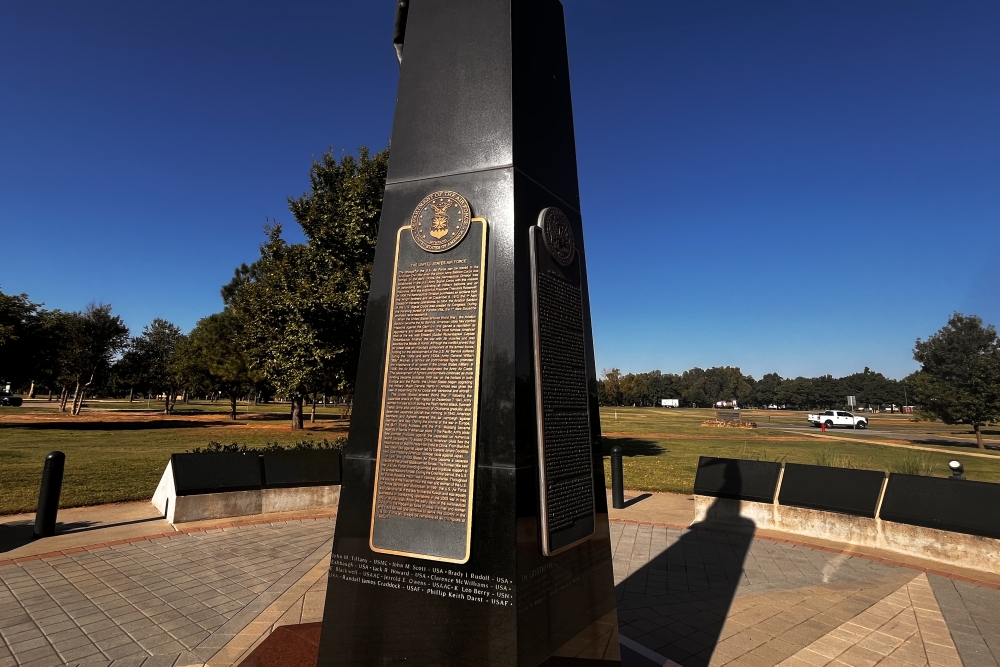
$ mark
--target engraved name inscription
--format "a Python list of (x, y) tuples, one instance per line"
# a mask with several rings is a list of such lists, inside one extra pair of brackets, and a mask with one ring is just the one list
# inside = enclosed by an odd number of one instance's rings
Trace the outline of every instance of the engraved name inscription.
[(377, 487), (376, 518), (395, 516), (459, 522), (467, 521), (474, 399), (481, 268), (464, 259), (415, 263), (397, 272)]
[(467, 572), (445, 568), (424, 566), (411, 563), (398, 563), (386, 560), (343, 555), (334, 553), (331, 558), (329, 574), (331, 578), (357, 583), (484, 604), (492, 604), (498, 606), (512, 606), (514, 597), (513, 582), (503, 577)]
[(594, 511), (587, 382), (585, 341), (581, 290), (554, 271), (545, 271), (538, 274), (537, 293), (545, 461), (549, 531), (554, 532), (572, 525), (574, 521), (591, 515)]

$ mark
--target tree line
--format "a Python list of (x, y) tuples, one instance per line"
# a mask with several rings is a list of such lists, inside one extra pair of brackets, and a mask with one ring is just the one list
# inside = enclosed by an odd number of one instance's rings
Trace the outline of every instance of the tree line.
[[(388, 148), (374, 154), (362, 146), (357, 157), (347, 154), (338, 161), (331, 150), (310, 165), (308, 192), (287, 199), (290, 210), (307, 241), (299, 245), (284, 241), (281, 224), (268, 222), (258, 259), (237, 268), (231, 281), (221, 288), (223, 310), (202, 319), (186, 336), (176, 324), (157, 318), (134, 337), (109, 304), (92, 304), (77, 312), (47, 310), (24, 295), (0, 295), (0, 379), (33, 397), (40, 389), (59, 396), (60, 408), (78, 414), (87, 394), (134, 398), (137, 394), (164, 396), (164, 412), (172, 412), (177, 395), (228, 399), (234, 420), (238, 399), (252, 396), (265, 401), (278, 396), (290, 402), (292, 429), (303, 428), (303, 404), (327, 396), (349, 400), (353, 393), (389, 157)], [(657, 405), (662, 398), (676, 398), (684, 406), (709, 407), (718, 401), (733, 401), (747, 407), (842, 408), (848, 395), (856, 396), (858, 406), (917, 404), (949, 424), (972, 424), (982, 447), (981, 427), (1000, 418), (1000, 346), (995, 328), (976, 317), (955, 313), (941, 330), (925, 340), (917, 339), (913, 355), (922, 369), (900, 381), (868, 369), (845, 377), (785, 378), (771, 372), (758, 380), (735, 367), (695, 368), (678, 375), (656, 371), (623, 374), (615, 368), (605, 370), (596, 386), (601, 405)]]
[(32, 397), (40, 390), (59, 393), (60, 409), (79, 414), (85, 396), (95, 394), (132, 399), (137, 395), (163, 395), (165, 413), (173, 412), (177, 396), (225, 397), (230, 402), (230, 415), (235, 420), (237, 400), (253, 396), (265, 401), (277, 395), (290, 401), (292, 429), (303, 428), (303, 404), (310, 399), (314, 407), (320, 395), (349, 399), (353, 391), (388, 162), (388, 148), (373, 155), (362, 146), (358, 155), (337, 159), (330, 150), (310, 166), (310, 190), (288, 200), (290, 210), (306, 237), (305, 244), (288, 244), (282, 237), (282, 225), (268, 223), (257, 261), (237, 267), (233, 279), (221, 289), (223, 310), (200, 320), (186, 336), (176, 324), (157, 318), (135, 337), (108, 304), (93, 304), (78, 312), (47, 310), (24, 295), (0, 295), (0, 379)]
[(847, 396), (855, 395), (858, 406), (902, 405), (912, 398), (912, 390), (908, 394), (906, 382), (890, 379), (866, 367), (863, 372), (840, 378), (830, 376), (785, 378), (775, 373), (766, 374), (759, 380), (742, 373), (739, 367), (714, 367), (709, 369), (695, 368), (679, 374), (663, 373), (658, 370), (642, 373), (623, 373), (617, 368), (605, 369), (597, 384), (600, 404), (610, 406), (636, 405), (641, 406), (659, 406), (661, 399), (678, 399), (681, 406), (707, 408), (721, 401), (736, 401), (739, 406), (751, 408), (785, 407), (799, 409), (843, 407)]
[(833, 376), (784, 378), (775, 373), (766, 374), (759, 380), (743, 374), (738, 367), (695, 368), (678, 375), (658, 371), (622, 374), (618, 368), (605, 369), (597, 383), (598, 401), (603, 406), (657, 406), (662, 399), (677, 399), (682, 406), (707, 408), (721, 401), (736, 401), (739, 406), (753, 408), (828, 409), (845, 407), (848, 396), (855, 396), (857, 407), (912, 405), (947, 424), (966, 424), (973, 428), (979, 448), (983, 448), (982, 427), (1000, 422), (1000, 339), (994, 325), (985, 325), (981, 318), (955, 312), (941, 329), (925, 340), (916, 339), (912, 357), (921, 364), (920, 369), (901, 380), (891, 379), (866, 367), (862, 372), (839, 378)]

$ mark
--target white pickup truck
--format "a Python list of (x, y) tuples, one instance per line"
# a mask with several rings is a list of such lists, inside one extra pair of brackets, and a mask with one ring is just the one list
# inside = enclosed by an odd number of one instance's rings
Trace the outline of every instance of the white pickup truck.
[(819, 427), (825, 425), (827, 428), (840, 427), (863, 429), (867, 428), (868, 422), (867, 418), (854, 415), (848, 411), (829, 410), (819, 414), (808, 414), (807, 419), (812, 426)]

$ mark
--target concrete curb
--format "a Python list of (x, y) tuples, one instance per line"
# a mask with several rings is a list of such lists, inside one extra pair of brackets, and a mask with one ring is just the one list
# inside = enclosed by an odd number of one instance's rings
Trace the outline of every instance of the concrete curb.
[[(840, 549), (820, 544), (801, 541), (777, 536), (754, 533), (751, 539), (765, 540), (777, 543), (783, 543), (827, 552), (855, 557), (894, 566), (901, 567), (993, 589), (1000, 590), (1000, 582), (993, 582), (939, 569), (848, 549)], [(684, 530), (691, 530), (691, 526), (675, 524), (624, 519), (611, 519), (610, 523), (653, 526)], [(729, 534), (748, 535), (749, 533), (737, 530), (728, 529), (721, 526), (700, 526), (694, 530), (702, 530)]]

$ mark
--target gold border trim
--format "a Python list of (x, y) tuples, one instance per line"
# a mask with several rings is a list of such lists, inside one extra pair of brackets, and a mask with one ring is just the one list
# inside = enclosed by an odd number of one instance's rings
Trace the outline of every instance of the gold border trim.
[[(540, 320), (538, 304), (538, 267), (539, 238), (544, 232), (538, 225), (533, 225), (529, 230), (529, 243), (532, 297), (533, 345), (537, 442), (539, 479), (539, 518), (541, 530), (541, 547), (543, 556), (553, 556), (564, 552), (590, 540), (596, 532), (596, 506), (591, 513), (594, 523), (594, 528), (591, 533), (565, 546), (555, 550), (551, 549), (548, 519), (548, 507), (543, 404), (542, 389), (542, 371), (540, 341)], [(588, 438), (589, 442), (588, 454), (592, 492), (594, 475), (593, 462), (593, 446), (592, 435)], [(588, 399), (587, 412), (588, 429), (590, 421), (589, 403)], [(544, 209), (540, 215), (540, 219), (548, 209)], [(574, 256), (579, 254), (574, 247)]]
[(387, 388), (390, 360), (393, 323), (401, 235), (412, 228), (409, 224), (399, 228), (397, 232), (396, 249), (393, 268), (393, 281), (390, 305), (388, 330), (385, 351), (386, 356), (381, 404), (378, 447), (376, 457), (371, 518), (369, 538), (369, 547), (374, 552), (450, 563), (463, 564), (469, 560), (471, 553), (471, 535), (475, 478), (476, 455), (478, 435), (478, 417), (483, 325), (485, 308), (484, 299), (487, 276), (486, 271), (488, 228), (488, 222), (484, 217), (471, 218), (470, 223), (481, 222), (483, 226), (480, 271), (481, 275), (478, 308), (479, 317), (477, 325), (476, 344), (476, 356), (474, 376), (474, 392), (470, 454), (469, 492), (466, 524), (467, 528), (464, 556), (461, 560), (423, 554), (378, 548), (373, 543), (375, 516), (375, 509), (377, 504), (379, 471), (387, 395)]

